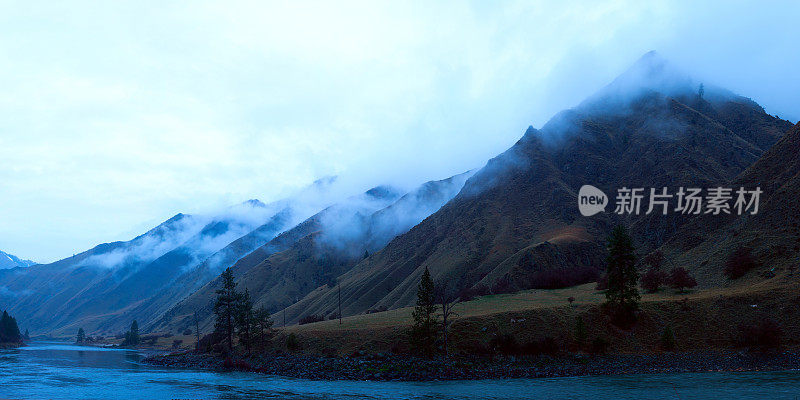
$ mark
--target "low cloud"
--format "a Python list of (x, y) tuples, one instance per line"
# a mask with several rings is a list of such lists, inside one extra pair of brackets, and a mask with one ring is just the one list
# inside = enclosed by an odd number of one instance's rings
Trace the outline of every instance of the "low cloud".
[(405, 232), (439, 209), (461, 191), (466, 180), (472, 175), (473, 170), (444, 180), (428, 182), (406, 193), (391, 187), (379, 187), (359, 196), (351, 198), (324, 211), (321, 216), (320, 223), (322, 227), (318, 245), (334, 248), (352, 257), (361, 256), (365, 251), (372, 252), (379, 250), (394, 237)]
[(383, 183), (409, 188), (434, 178), (476, 168), (514, 144), (529, 125), (540, 127), (560, 110), (574, 106), (605, 85), (648, 50), (655, 49), (700, 80), (753, 98), (773, 114), (797, 121), (800, 84), (795, 71), (800, 59), (791, 30), (800, 9), (798, 2), (778, 2), (758, 8), (747, 2), (642, 2), (630, 0), (605, 2), (401, 3), (269, 3), (250, 1), (157, 5), (128, 1), (108, 3), (81, 1), (38, 6), (27, 1), (3, 4), (0, 28), (0, 52), (13, 62), (0, 64), (0, 132), (0, 192), (0, 242), (4, 251), (41, 262), (53, 261), (110, 240), (122, 240), (180, 211), (198, 216), (254, 197), (269, 202), (285, 197), (323, 176), (334, 174), (351, 183), (349, 195)]

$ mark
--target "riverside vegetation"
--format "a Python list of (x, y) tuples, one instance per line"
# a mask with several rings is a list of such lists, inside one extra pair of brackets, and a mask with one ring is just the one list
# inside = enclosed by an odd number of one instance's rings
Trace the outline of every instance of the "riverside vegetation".
[[(599, 304), (586, 303), (582, 294), (565, 296), (567, 305), (528, 310), (498, 312), (477, 318), (459, 316), (457, 310), (476, 302), (469, 293), (447, 297), (444, 283), (434, 282), (426, 269), (418, 283), (416, 306), (405, 317), (407, 322), (358, 330), (353, 328), (352, 318), (375, 319), (388, 311), (346, 318), (349, 328), (342, 328), (342, 320), (319, 321), (274, 330), (270, 314), (263, 309), (254, 310), (247, 291), (239, 292), (228, 270), (222, 275), (225, 283), (217, 292), (215, 329), (197, 342), (194, 350), (150, 357), (147, 362), (160, 365), (224, 370), (233, 369), (313, 379), (427, 380), (432, 379), (469, 379), (690, 371), (784, 369), (800, 367), (800, 354), (784, 346), (782, 325), (772, 318), (764, 317), (740, 324), (724, 339), (712, 334), (687, 335), (686, 325), (705, 320), (707, 311), (720, 296), (707, 297), (686, 292), (694, 279), (685, 270), (660, 273), (662, 257), (657, 253), (638, 261), (628, 230), (618, 226), (609, 237), (606, 272), (599, 285), (605, 301)], [(640, 283), (647, 293), (658, 293), (663, 285), (669, 285), (680, 300), (642, 299), (639, 289)], [(763, 303), (764, 298), (751, 299), (749, 293), (734, 301)], [(735, 318), (736, 311), (727, 310), (725, 318)], [(716, 340), (713, 346), (698, 340)], [(638, 269), (647, 269), (648, 273), (639, 276)]]
[(0, 319), (0, 348), (13, 347), (17, 347), (22, 345), (27, 337), (27, 333), (23, 336), (20, 332), (16, 319), (8, 314), (7, 311), (3, 311), (2, 316)]

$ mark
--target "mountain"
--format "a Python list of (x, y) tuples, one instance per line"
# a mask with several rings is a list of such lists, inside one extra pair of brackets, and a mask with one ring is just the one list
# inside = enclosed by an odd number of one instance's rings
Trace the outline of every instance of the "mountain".
[[(209, 224), (199, 233), (182, 244), (140, 269), (130, 277), (117, 284), (113, 290), (104, 290), (102, 295), (92, 301), (92, 307), (99, 310), (119, 308), (119, 312), (98, 319), (95, 330), (113, 332), (135, 320), (143, 324), (147, 323), (188, 294), (193, 292), (218, 275), (221, 270), (231, 265), (240, 257), (247, 254), (248, 247), (239, 243), (260, 240), (259, 245), (291, 226), (291, 212), (285, 208), (269, 218), (267, 222), (255, 229), (250, 225), (232, 228), (231, 224), (241, 221), (219, 220)], [(218, 249), (223, 243), (228, 243), (224, 248)]]
[[(337, 313), (340, 296), (344, 316), (413, 305), (420, 275), (428, 267), (435, 280), (455, 291), (468, 290), (502, 293), (525, 289), (562, 287), (594, 281), (604, 269), (606, 235), (619, 223), (629, 227), (641, 255), (660, 248), (670, 264), (691, 266), (702, 286), (731, 285), (720, 273), (725, 258), (736, 248), (749, 247), (765, 263), (742, 281), (760, 281), (763, 274), (790, 280), (798, 248), (782, 239), (788, 231), (798, 234), (794, 216), (785, 217), (796, 201), (798, 133), (792, 124), (767, 114), (756, 102), (712, 85), (702, 85), (654, 53), (648, 53), (611, 83), (572, 109), (560, 112), (538, 130), (530, 126), (518, 142), (477, 171), (427, 183), (407, 193), (391, 186), (379, 186), (356, 196), (345, 197), (329, 177), (290, 198), (265, 205), (255, 199), (208, 216), (179, 214), (131, 241), (107, 243), (55, 263), (0, 270), (0, 303), (24, 319), (33, 333), (73, 334), (79, 326), (94, 334), (116, 334), (136, 319), (145, 331), (176, 332), (193, 326), (194, 312), (199, 314), (202, 331), (209, 331), (213, 322), (212, 309), (221, 270), (231, 267), (240, 289), (247, 288), (258, 306), (264, 306), (291, 324), (311, 314), (329, 318)], [(653, 213), (623, 214), (614, 213), (614, 197), (621, 188), (705, 188), (735, 185), (763, 187), (762, 212), (753, 216), (697, 216)], [(587, 218), (578, 213), (578, 188), (588, 184), (597, 187), (612, 199), (605, 212)]]
[[(457, 193), (471, 173), (465, 173), (444, 180), (428, 182), (404, 195), (390, 188), (379, 187), (328, 208), (282, 234), (237, 262), (231, 269), (240, 286), (249, 290), (255, 304), (276, 311), (295, 302), (315, 289), (334, 286), (336, 278), (373, 252), (382, 248), (393, 238), (409, 229), (437, 210)], [(201, 318), (201, 329), (211, 329), (213, 299), (220, 284), (219, 279), (215, 279), (198, 291), (179, 303), (158, 322), (146, 328), (152, 331), (175, 331), (190, 327), (195, 310)]]
[(0, 269), (8, 269), (20, 267), (28, 267), (37, 263), (29, 260), (24, 260), (6, 252), (0, 251)]
[(206, 217), (178, 214), (148, 232), (129, 241), (104, 244), (72, 257), (50, 264), (33, 266), (17, 273), (0, 275), (0, 285), (7, 288), (5, 303), (18, 315), (24, 315), (32, 331), (50, 331), (62, 328), (75, 329), (80, 326), (90, 329), (163, 288), (187, 268), (206, 257), (219, 247), (252, 229), (247, 221), (227, 216)]
[(286, 199), (267, 204), (252, 200), (225, 209), (213, 215), (196, 215), (178, 214), (149, 231), (129, 241), (101, 244), (90, 250), (50, 264), (30, 266), (24, 270), (0, 270), (0, 301), (16, 314), (23, 315), (33, 333), (71, 334), (80, 326), (92, 332), (108, 334), (121, 332), (135, 319), (143, 324), (157, 317), (176, 302), (201, 287), (241, 257), (330, 203), (334, 178), (325, 178)]
[[(737, 189), (743, 187), (750, 190), (759, 188), (764, 192), (760, 195), (757, 214), (733, 212), (729, 215), (709, 216), (697, 219), (686, 225), (661, 247), (669, 264), (686, 265), (693, 272), (701, 286), (746, 285), (772, 284), (784, 281), (793, 282), (798, 266), (797, 261), (800, 255), (800, 216), (796, 211), (800, 205), (800, 123), (788, 132), (757, 161), (725, 186)], [(725, 263), (738, 249), (748, 249), (758, 265), (738, 281), (732, 281), (724, 275)]]
[[(603, 268), (605, 238), (615, 224), (628, 224), (642, 254), (659, 247), (692, 218), (681, 214), (615, 215), (612, 206), (605, 212), (589, 218), (578, 214), (577, 191), (584, 184), (595, 185), (613, 198), (619, 188), (710, 187), (729, 182), (753, 163), (791, 127), (790, 123), (769, 115), (754, 101), (706, 84), (704, 96), (698, 94), (699, 84), (654, 53), (648, 53), (609, 85), (573, 109), (560, 112), (539, 130), (530, 127), (514, 146), (492, 160), (467, 181), (459, 194), (441, 209), (339, 277), (343, 314), (350, 315), (373, 309), (394, 308), (412, 305), (420, 275), (428, 267), (434, 279), (459, 289), (484, 287), (496, 293), (539, 287), (567, 286), (594, 280)], [(331, 288), (316, 290), (285, 310), (289, 322), (310, 314), (329, 314), (335, 310), (340, 292)]]

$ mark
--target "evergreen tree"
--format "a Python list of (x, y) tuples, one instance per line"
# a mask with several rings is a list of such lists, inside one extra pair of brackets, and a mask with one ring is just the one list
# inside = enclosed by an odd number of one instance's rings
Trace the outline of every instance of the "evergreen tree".
[(0, 343), (20, 343), (22, 340), (16, 320), (12, 317), (4, 310), (0, 319)]
[(274, 332), (272, 328), (273, 323), (270, 312), (265, 307), (261, 306), (254, 311), (255, 334), (258, 338), (259, 343), (264, 347), (268, 341), (272, 339)]
[(76, 338), (76, 343), (81, 344), (85, 342), (85, 332), (83, 328), (82, 327), (78, 329), (78, 330)]
[(615, 322), (626, 324), (634, 321), (640, 298), (637, 285), (639, 279), (636, 264), (637, 260), (631, 237), (623, 226), (616, 226), (608, 240), (607, 273), (608, 286), (605, 293), (607, 305), (611, 311)]
[(140, 339), (138, 323), (135, 319), (131, 325), (130, 331), (132, 344), (134, 345), (138, 345), (140, 343)]
[(131, 325), (130, 329), (125, 335), (125, 339), (122, 345), (136, 346), (139, 344), (141, 339), (139, 334), (138, 321), (134, 320)]
[(221, 274), (222, 282), (222, 287), (216, 291), (217, 297), (214, 307), (214, 312), (216, 316), (215, 327), (215, 331), (226, 340), (228, 349), (232, 349), (233, 345), (233, 339), (235, 328), (235, 318), (238, 299), (240, 295), (236, 290), (236, 285), (233, 274), (229, 267)]
[(252, 300), (248, 289), (245, 289), (244, 293), (237, 297), (236, 312), (234, 319), (236, 324), (238, 337), (240, 344), (243, 344), (249, 353), (250, 351), (253, 338), (255, 319)]
[(412, 314), (414, 322), (410, 334), (410, 343), (412, 348), (419, 354), (428, 357), (433, 355), (435, 348), (435, 343), (437, 331), (437, 323), (436, 312), (437, 308), (435, 296), (435, 288), (428, 268), (426, 267), (418, 286), (417, 299), (415, 308)]

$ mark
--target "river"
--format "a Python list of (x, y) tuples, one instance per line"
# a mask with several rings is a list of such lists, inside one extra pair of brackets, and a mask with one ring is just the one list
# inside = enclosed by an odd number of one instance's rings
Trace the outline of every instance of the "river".
[(49, 342), (35, 342), (23, 348), (0, 350), (0, 398), (71, 399), (145, 398), (240, 399), (284, 398), (293, 399), (568, 399), (579, 397), (590, 397), (594, 399), (660, 399), (664, 398), (695, 399), (719, 398), (786, 399), (800, 399), (800, 371), (663, 374), (615, 376), (440, 382), (388, 382), (312, 381), (234, 372), (223, 373), (203, 371), (168, 369), (141, 364), (142, 353), (132, 350), (94, 348)]

